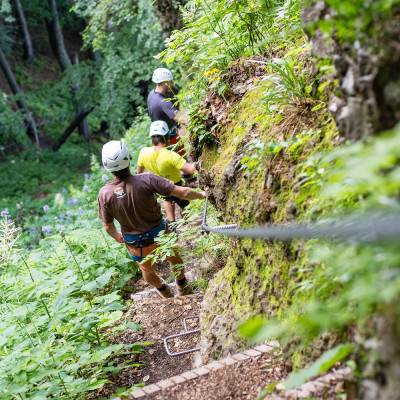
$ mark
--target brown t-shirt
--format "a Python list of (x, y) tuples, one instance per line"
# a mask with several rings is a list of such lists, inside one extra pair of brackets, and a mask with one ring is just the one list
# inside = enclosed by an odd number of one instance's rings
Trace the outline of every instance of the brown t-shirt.
[(104, 223), (112, 223), (115, 219), (120, 223), (122, 232), (134, 234), (148, 231), (161, 223), (162, 219), (161, 209), (156, 198), (156, 193), (165, 196), (170, 195), (174, 187), (173, 183), (165, 178), (148, 173), (131, 176), (123, 181), (116, 179), (107, 184), (100, 190), (98, 198), (99, 212), (99, 216)]

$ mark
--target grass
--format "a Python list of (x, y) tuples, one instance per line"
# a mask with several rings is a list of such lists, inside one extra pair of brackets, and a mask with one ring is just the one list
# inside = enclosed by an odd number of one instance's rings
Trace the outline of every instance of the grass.
[(7, 160), (0, 164), (0, 209), (7, 209), (12, 216), (16, 216), (18, 210), (23, 209), (25, 214), (30, 214), (50, 201), (49, 199), (59, 190), (82, 183), (84, 179), (84, 173), (88, 171), (90, 167), (90, 155), (86, 147), (83, 143), (70, 142), (65, 144), (58, 152), (47, 150), (36, 151), (35, 149), (30, 149), (16, 155), (10, 156)]

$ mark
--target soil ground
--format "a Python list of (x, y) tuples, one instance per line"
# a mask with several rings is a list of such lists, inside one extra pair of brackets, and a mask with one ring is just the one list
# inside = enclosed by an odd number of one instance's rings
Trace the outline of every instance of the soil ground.
[[(112, 395), (117, 388), (124, 387), (128, 388), (143, 382), (147, 385), (176, 375), (193, 368), (193, 358), (195, 353), (177, 356), (169, 356), (164, 348), (163, 337), (185, 332), (183, 322), (185, 318), (198, 316), (202, 298), (201, 294), (194, 294), (189, 296), (166, 299), (160, 298), (155, 291), (146, 291), (146, 298), (136, 300), (124, 316), (124, 320), (131, 321), (140, 325), (141, 329), (136, 332), (130, 329), (116, 336), (111, 340), (115, 343), (131, 344), (136, 343), (146, 343), (145, 350), (142, 354), (132, 354), (119, 362), (135, 364), (140, 364), (125, 368), (116, 376), (110, 377), (111, 383), (106, 385), (87, 399), (93, 399)], [(170, 341), (169, 344), (172, 351), (180, 351), (195, 348), (200, 340), (200, 334), (194, 334), (184, 338)], [(198, 320), (194, 318), (190, 318), (187, 322), (189, 329), (197, 328)]]
[(280, 380), (283, 376), (283, 370), (281, 364), (272, 356), (267, 353), (257, 358), (252, 358), (211, 372), (207, 375), (167, 389), (156, 395), (152, 396), (147, 396), (146, 400), (192, 400), (196, 399), (209, 400), (252, 400), (256, 399), (262, 388), (269, 383)]

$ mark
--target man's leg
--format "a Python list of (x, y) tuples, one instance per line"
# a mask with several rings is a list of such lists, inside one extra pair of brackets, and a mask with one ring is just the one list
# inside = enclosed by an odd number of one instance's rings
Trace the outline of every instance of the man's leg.
[(189, 201), (177, 198), (176, 198), (174, 203), (178, 205), (178, 213), (177, 211), (178, 217), (179, 219), (183, 218), (183, 213), (184, 209), (191, 203)]
[(173, 202), (168, 201), (164, 201), (163, 204), (168, 222), (174, 222), (175, 220), (175, 206)]
[(188, 282), (185, 276), (183, 261), (177, 249), (174, 249), (174, 256), (168, 257), (168, 261), (173, 272), (174, 273), (178, 295), (184, 295), (191, 294), (192, 290), (188, 283)]
[(178, 251), (176, 249), (174, 250), (175, 254), (176, 255), (168, 257), (167, 259), (174, 274), (176, 279), (177, 280), (185, 278), (183, 260), (180, 255)]
[[(155, 271), (154, 266), (150, 260), (143, 262), (139, 263), (139, 266), (142, 272), (143, 277), (145, 281), (157, 289), (163, 297), (171, 297), (173, 296), (169, 288), (157, 274)], [(157, 248), (158, 245), (155, 242), (154, 244), (142, 248), (142, 252), (140, 248), (134, 248), (130, 246), (127, 246), (130, 253), (137, 256), (141, 256), (145, 257)]]

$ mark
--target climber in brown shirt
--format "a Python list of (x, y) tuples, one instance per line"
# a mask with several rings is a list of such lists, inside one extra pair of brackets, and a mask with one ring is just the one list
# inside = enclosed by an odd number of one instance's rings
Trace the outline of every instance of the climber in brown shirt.
[[(153, 241), (159, 233), (166, 230), (166, 223), (163, 219), (160, 206), (157, 201), (156, 195), (168, 196), (172, 195), (185, 200), (204, 199), (205, 193), (197, 192), (189, 188), (177, 186), (167, 179), (151, 174), (142, 174), (133, 176), (130, 171), (130, 158), (128, 149), (123, 141), (110, 141), (103, 146), (102, 159), (104, 167), (117, 178), (107, 184), (100, 190), (98, 198), (99, 215), (108, 234), (121, 243), (125, 243), (132, 259), (138, 262), (144, 278), (147, 282), (156, 288), (162, 297), (172, 297), (171, 290), (160, 278), (156, 273), (150, 260), (144, 261), (145, 257), (157, 248), (158, 244)], [(168, 258), (170, 264), (176, 275), (176, 279), (178, 294), (182, 295), (190, 293), (190, 288), (187, 283), (182, 266), (183, 262), (178, 251), (174, 248), (174, 255)], [(114, 220), (118, 221), (121, 226), (121, 232), (117, 231)]]

